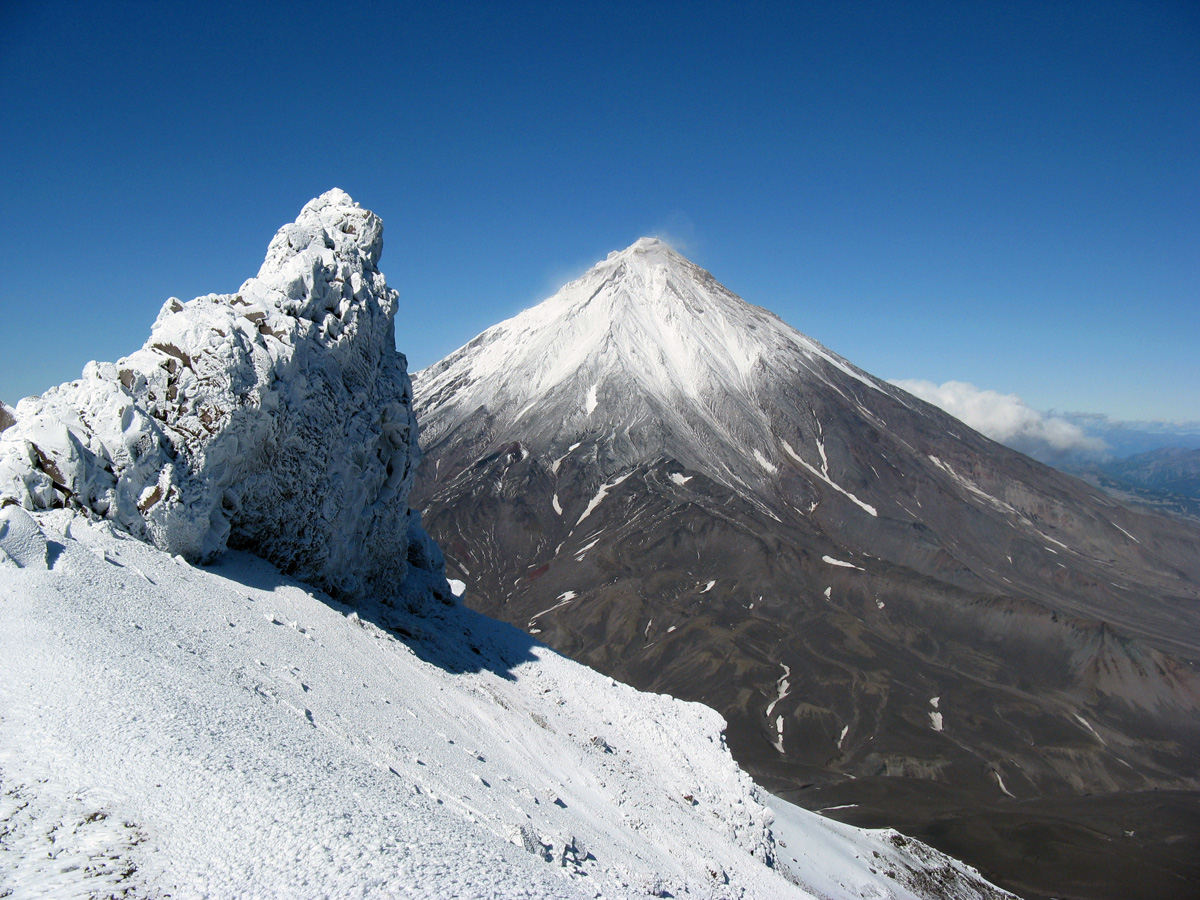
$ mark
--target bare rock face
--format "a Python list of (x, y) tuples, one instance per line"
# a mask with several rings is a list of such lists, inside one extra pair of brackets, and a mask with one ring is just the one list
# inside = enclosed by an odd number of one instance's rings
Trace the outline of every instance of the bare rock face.
[(163, 307), (143, 348), (116, 363), (89, 363), (80, 379), (21, 402), (0, 440), (0, 503), (32, 510), (67, 506), (105, 517), (168, 552), (203, 563), (232, 545), (247, 547), (291, 573), (352, 601), (372, 595), (418, 609), (433, 598), (449, 598), (439, 553), (406, 503), (419, 454), (406, 361), (394, 348), (397, 296), (379, 270), (383, 228), (381, 220), (336, 188), (306, 204), (297, 220), (276, 233), (260, 271), (234, 294), (212, 294), (184, 303), (172, 297)]

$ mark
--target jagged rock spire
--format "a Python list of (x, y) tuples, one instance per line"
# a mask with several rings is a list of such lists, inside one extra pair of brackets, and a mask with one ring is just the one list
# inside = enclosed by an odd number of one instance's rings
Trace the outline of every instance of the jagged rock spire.
[[(211, 294), (186, 303), (167, 300), (143, 349), (115, 363), (89, 363), (80, 379), (19, 403), (15, 424), (0, 437), (0, 501), (32, 509), (69, 506), (103, 517), (170, 552), (198, 562), (211, 559), (231, 544), (252, 549), (285, 569), (349, 599), (374, 595), (421, 604), (426, 594), (446, 594), (439, 555), (405, 502), (419, 455), (409, 378), (393, 342), (397, 295), (379, 271), (383, 228), (381, 220), (336, 188), (307, 203), (296, 220), (275, 234), (259, 273), (233, 294)], [(404, 584), (422, 571), (430, 576), (420, 584)]]

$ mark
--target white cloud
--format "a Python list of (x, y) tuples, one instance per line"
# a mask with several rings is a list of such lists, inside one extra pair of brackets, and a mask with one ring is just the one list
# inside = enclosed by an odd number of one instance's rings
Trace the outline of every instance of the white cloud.
[(939, 407), (990, 438), (1043, 461), (1056, 462), (1072, 456), (1100, 456), (1106, 451), (1105, 441), (1084, 432), (1079, 426), (1058, 417), (1047, 416), (1029, 407), (1016, 395), (981, 389), (967, 382), (949, 381), (939, 385), (928, 380), (891, 380), (895, 385)]

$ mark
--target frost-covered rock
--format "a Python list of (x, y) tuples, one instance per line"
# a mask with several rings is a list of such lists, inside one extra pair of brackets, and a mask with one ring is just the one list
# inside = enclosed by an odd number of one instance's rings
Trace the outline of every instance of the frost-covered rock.
[(379, 270), (383, 228), (381, 220), (337, 188), (306, 204), (297, 220), (276, 233), (260, 271), (234, 294), (166, 301), (143, 348), (116, 363), (89, 363), (80, 379), (18, 403), (14, 423), (0, 433), (0, 505), (16, 504), (29, 510), (68, 506), (103, 516), (163, 549), (193, 561), (208, 561), (231, 545), (248, 547), (287, 571), (351, 600), (373, 595), (421, 609), (432, 597), (450, 599), (439, 553), (406, 503), (419, 453), (405, 358), (395, 350), (394, 331), (397, 297)]

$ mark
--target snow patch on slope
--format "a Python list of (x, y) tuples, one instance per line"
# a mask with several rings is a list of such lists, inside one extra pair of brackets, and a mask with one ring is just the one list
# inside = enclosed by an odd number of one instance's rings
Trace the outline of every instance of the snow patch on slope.
[(839, 567), (850, 568), (861, 571), (865, 571), (863, 568), (852, 563), (836, 559), (827, 555), (822, 556), (822, 560), (828, 564)]
[(823, 443), (818, 444), (822, 459), (822, 471), (818, 470), (798, 455), (787, 441), (781, 441), (781, 445), (791, 458), (800, 464), (808, 471), (845, 496), (870, 515), (877, 518), (877, 512), (876, 508), (860, 500), (853, 494), (832, 480), (828, 474), (828, 463), (825, 453)]
[(753, 451), (754, 458), (763, 469), (772, 474), (776, 474), (778, 471), (777, 467), (766, 458), (761, 451), (756, 448)]
[(610, 482), (605, 482), (598, 488), (597, 492), (590, 501), (582, 514), (576, 523), (576, 527), (584, 521), (599, 505), (605, 498), (610, 490), (617, 486), (626, 480), (633, 473), (627, 473), (614, 479)]
[(777, 683), (777, 694), (767, 706), (765, 715), (769, 720), (776, 705), (790, 694), (790, 680), (791, 672), (790, 667), (781, 663), (784, 672)]

